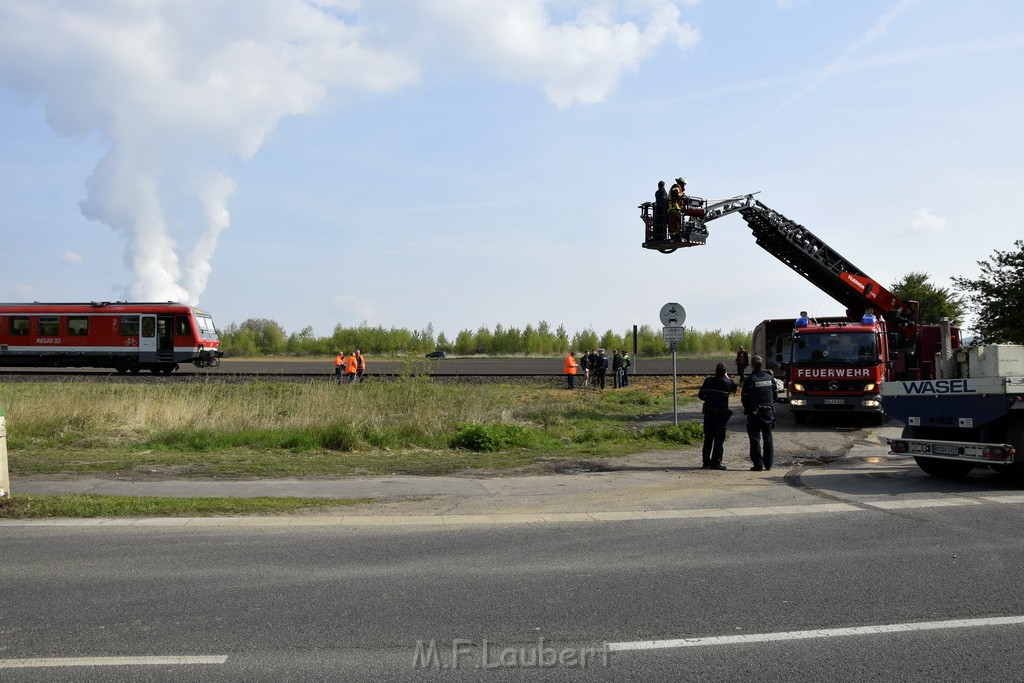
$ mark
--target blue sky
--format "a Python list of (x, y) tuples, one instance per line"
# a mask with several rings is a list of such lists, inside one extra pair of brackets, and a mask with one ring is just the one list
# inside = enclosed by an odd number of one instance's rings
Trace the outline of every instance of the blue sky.
[(652, 198), (657, 181), (686, 175), (690, 193), (714, 199), (760, 190), (760, 200), (805, 226), (884, 285), (919, 270), (946, 288), (952, 275), (976, 275), (976, 263), (1021, 237), (1020, 199), (1024, 182), (1024, 4), (1015, 1), (613, 0), (603, 2), (524, 0), (328, 0), (6, 1), (0, 5), (0, 208), (5, 238), (0, 301), (186, 299), (212, 312), (220, 327), (252, 317), (271, 318), (292, 333), (310, 324), (318, 335), (359, 323), (444, 331), (545, 322), (567, 328), (624, 331), (634, 324), (659, 325), (658, 311), (669, 300), (684, 304), (689, 327), (747, 330), (766, 317), (839, 314), (841, 307), (758, 247), (738, 215), (712, 222), (708, 246), (664, 255), (644, 250), (637, 204)]

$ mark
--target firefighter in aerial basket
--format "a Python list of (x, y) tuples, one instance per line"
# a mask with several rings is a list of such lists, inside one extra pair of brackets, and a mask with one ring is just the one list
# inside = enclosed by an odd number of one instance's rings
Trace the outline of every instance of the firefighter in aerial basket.
[(773, 374), (769, 371), (763, 369), (763, 358), (756, 354), (751, 361), (752, 372), (743, 382), (741, 393), (741, 401), (747, 420), (747, 430), (750, 446), (750, 458), (752, 462), (751, 471), (771, 470), (774, 463), (773, 430), (776, 421), (774, 405), (778, 396), (778, 391)]

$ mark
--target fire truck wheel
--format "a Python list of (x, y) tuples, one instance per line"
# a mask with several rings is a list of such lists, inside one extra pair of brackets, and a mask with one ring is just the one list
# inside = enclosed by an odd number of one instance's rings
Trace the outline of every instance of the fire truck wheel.
[(915, 456), (915, 460), (919, 467), (927, 474), (940, 478), (959, 478), (968, 474), (974, 468), (973, 464), (926, 457)]

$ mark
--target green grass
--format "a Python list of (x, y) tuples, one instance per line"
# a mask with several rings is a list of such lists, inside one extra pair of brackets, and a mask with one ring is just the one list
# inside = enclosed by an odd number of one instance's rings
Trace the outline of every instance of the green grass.
[(11, 475), (98, 473), (128, 475), (153, 471), (172, 476), (289, 476), (383, 474), (446, 474), (467, 470), (499, 470), (525, 466), (542, 459), (619, 456), (644, 450), (675, 449), (702, 439), (700, 423), (652, 426), (640, 418), (671, 411), (671, 388), (656, 385), (601, 392), (521, 385), (444, 385), (420, 377), (398, 381), (339, 387), (332, 382), (221, 384), (0, 384), (0, 404), (6, 412)]
[(198, 516), (247, 515), (274, 515), (306, 512), (318, 508), (347, 507), (373, 501), (352, 499), (326, 499), (258, 497), (254, 498), (183, 498), (120, 496), (87, 494), (47, 495), (16, 495), (0, 500), (0, 518), (17, 519), (60, 517), (90, 518), (95, 517)]

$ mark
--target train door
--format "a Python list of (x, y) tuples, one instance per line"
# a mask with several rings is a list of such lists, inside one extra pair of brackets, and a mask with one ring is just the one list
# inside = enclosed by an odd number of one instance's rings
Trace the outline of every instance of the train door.
[(154, 359), (157, 352), (157, 319), (155, 315), (142, 315), (140, 323), (139, 346), (140, 360), (146, 362)]
[(159, 361), (164, 362), (169, 362), (174, 360), (174, 317), (161, 315), (157, 319), (157, 356)]

